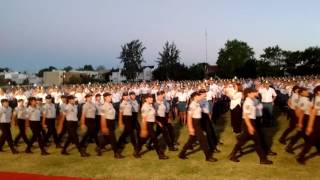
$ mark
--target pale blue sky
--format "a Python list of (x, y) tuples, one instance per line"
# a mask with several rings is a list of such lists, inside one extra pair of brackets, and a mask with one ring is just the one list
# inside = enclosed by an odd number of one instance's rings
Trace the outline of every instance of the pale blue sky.
[(85, 64), (104, 65), (108, 68), (117, 67), (119, 62), (120, 45), (135, 39), (140, 39), (147, 48), (144, 55), (147, 65), (154, 65), (159, 52), (166, 41), (174, 41), (181, 51), (181, 61), (187, 65), (205, 60), (205, 28), (207, 28), (208, 36), (208, 57), (209, 63), (214, 64), (217, 58), (217, 53), (227, 40), (236, 38), (247, 42), (255, 51), (258, 57), (264, 48), (278, 44), (281, 48), (289, 50), (301, 50), (310, 46), (319, 46), (320, 42), (320, 0), (264, 0), (156, 0), (10, 0), (0, 0), (0, 66), (6, 66), (13, 69), (33, 71), (50, 65), (61, 67), (69, 65), (79, 67)]

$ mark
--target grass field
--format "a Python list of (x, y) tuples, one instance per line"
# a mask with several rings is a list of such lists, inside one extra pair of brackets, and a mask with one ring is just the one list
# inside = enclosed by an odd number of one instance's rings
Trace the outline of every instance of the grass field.
[[(191, 154), (188, 160), (180, 160), (177, 156), (178, 152), (165, 152), (171, 159), (164, 161), (158, 160), (155, 151), (150, 151), (143, 155), (142, 159), (135, 159), (132, 155), (133, 151), (131, 145), (127, 145), (123, 154), (127, 157), (121, 160), (114, 160), (112, 151), (105, 152), (102, 157), (97, 157), (94, 151), (95, 145), (90, 145), (88, 149), (92, 156), (88, 158), (81, 158), (75, 147), (70, 151), (71, 155), (67, 157), (60, 155), (60, 150), (52, 146), (47, 150), (52, 154), (45, 157), (41, 156), (38, 148), (34, 150), (35, 153), (30, 155), (23, 153), (16, 155), (12, 155), (8, 147), (4, 146), (6, 152), (0, 153), (0, 171), (37, 173), (38, 174), (62, 176), (88, 177), (93, 178), (119, 179), (146, 180), (151, 179), (158, 180), (170, 180), (181, 179), (185, 180), (214, 179), (274, 179), (300, 179), (320, 179), (320, 157), (315, 157), (307, 161), (307, 166), (302, 166), (296, 163), (294, 156), (285, 152), (283, 145), (279, 144), (277, 140), (287, 125), (287, 121), (285, 115), (278, 116), (278, 126), (275, 128), (267, 128), (268, 136), (274, 139), (273, 150), (278, 153), (278, 156), (269, 158), (274, 161), (274, 165), (268, 166), (259, 164), (259, 159), (255, 152), (250, 153), (240, 158), (240, 163), (235, 163), (228, 160), (227, 157), (235, 143), (235, 138), (231, 130), (228, 112), (219, 119), (218, 127), (223, 145), (218, 147), (222, 152), (214, 155), (219, 161), (215, 163), (208, 163), (204, 160), (204, 156), (201, 151)], [(180, 144), (184, 144), (187, 139), (187, 131), (183, 127), (179, 140)], [(26, 146), (20, 145), (18, 149), (22, 152)], [(316, 149), (311, 149), (313, 153)], [(300, 151), (296, 149), (296, 153)]]

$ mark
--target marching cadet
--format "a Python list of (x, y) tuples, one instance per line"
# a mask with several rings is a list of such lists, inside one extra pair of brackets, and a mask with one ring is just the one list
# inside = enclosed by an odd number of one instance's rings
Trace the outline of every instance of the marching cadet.
[(314, 90), (314, 94), (315, 96), (312, 102), (312, 108), (310, 114), (309, 120), (305, 132), (308, 137), (307, 141), (304, 145), (303, 149), (302, 150), (298, 155), (296, 159), (298, 163), (304, 165), (306, 160), (305, 155), (309, 152), (313, 145), (317, 147), (318, 154), (320, 154), (320, 149), (319, 145), (320, 139), (320, 86), (316, 86)]
[(95, 96), (95, 99), (94, 104), (96, 107), (96, 115), (95, 119), (96, 123), (95, 121), (96, 125), (96, 130), (97, 134), (99, 132), (101, 128), (100, 129), (101, 113), (100, 111), (103, 105), (101, 98), (101, 94), (99, 93), (98, 92)]
[(26, 133), (26, 123), (27, 109), (24, 104), (24, 100), (22, 99), (18, 99), (18, 106), (14, 109), (13, 114), (13, 120), (18, 127), (19, 128), (19, 132), (15, 139), (14, 140), (14, 145), (17, 146), (19, 146), (18, 145), (20, 138), (23, 138), (24, 142), (28, 145), (29, 144), (29, 140)]
[(83, 148), (87, 148), (87, 144), (86, 144), (89, 139), (94, 139), (97, 146), (96, 150), (98, 156), (101, 156), (101, 150), (98, 138), (98, 133), (96, 130), (96, 123), (95, 121), (97, 109), (95, 105), (92, 102), (92, 96), (91, 94), (87, 94), (85, 97), (86, 101), (84, 105), (83, 104), (82, 109), (81, 122), (80, 120), (81, 125), (81, 129), (85, 129), (86, 126), (87, 128), (87, 130), (80, 143)]
[(184, 146), (182, 150), (179, 154), (179, 158), (182, 159), (187, 159), (187, 155), (186, 154), (187, 150), (192, 148), (192, 146), (197, 140), (200, 142), (200, 146), (205, 155), (205, 157), (206, 161), (211, 162), (216, 162), (217, 160), (218, 159), (212, 157), (212, 152), (209, 151), (207, 138), (206, 137), (202, 129), (201, 120), (201, 112), (202, 112), (200, 104), (201, 99), (201, 95), (199, 92), (195, 92), (191, 94), (190, 102), (191, 100), (191, 102), (188, 108), (187, 123), (187, 125), (189, 133), (189, 138), (187, 142)]
[(124, 125), (124, 129), (118, 141), (118, 148), (123, 149), (127, 136), (130, 135), (131, 142), (136, 152), (137, 148), (137, 143), (138, 141), (136, 139), (133, 128), (132, 113), (132, 106), (129, 100), (129, 97), (127, 92), (125, 92), (123, 93), (122, 102), (120, 103), (119, 114), (119, 127), (122, 128), (123, 128)]
[(113, 106), (112, 101), (111, 94), (109, 93), (104, 93), (103, 95), (104, 99), (104, 103), (102, 107), (101, 108), (101, 120), (100, 125), (102, 134), (107, 138), (111, 145), (114, 153), (114, 157), (117, 159), (121, 159), (124, 158), (118, 150), (117, 145), (116, 137), (115, 134), (116, 122), (115, 120), (116, 116), (116, 111)]
[[(59, 114), (58, 121), (59, 119), (58, 124), (59, 124), (57, 129), (58, 139), (58, 143), (61, 144), (62, 142), (63, 136), (67, 133), (67, 129), (65, 117), (63, 113), (64, 113), (64, 108), (66, 107), (67, 103), (67, 96), (65, 95), (61, 95), (61, 102), (59, 104)], [(61, 118), (64, 117), (64, 119)], [(59, 129), (60, 128), (62, 129)]]
[(165, 141), (169, 148), (169, 151), (178, 151), (178, 149), (174, 147), (174, 139), (171, 139), (171, 137), (169, 131), (169, 124), (168, 119), (166, 116), (166, 112), (169, 112), (169, 104), (164, 98), (165, 92), (163, 91), (158, 91), (157, 94), (156, 103), (155, 101), (154, 105), (156, 112), (156, 118), (157, 126), (156, 137), (157, 137), (162, 133), (164, 137)]
[(138, 119), (138, 115), (140, 107), (140, 106), (137, 100), (135, 92), (132, 91), (129, 93), (130, 97), (130, 102), (132, 106), (132, 119), (133, 129), (135, 133), (136, 140), (140, 139), (139, 138), (140, 126)]
[(141, 109), (142, 122), (146, 131), (144, 135), (141, 134), (141, 140), (138, 146), (138, 151), (134, 154), (136, 158), (138, 158), (142, 155), (140, 155), (141, 148), (142, 150), (142, 145), (146, 143), (146, 141), (150, 138), (158, 155), (158, 157), (160, 160), (164, 160), (169, 158), (169, 157), (165, 155), (163, 151), (161, 150), (159, 146), (157, 137), (155, 132), (154, 127), (156, 120), (156, 112), (153, 106), (153, 95), (148, 93), (148, 94), (145, 95), (145, 101)]
[(178, 109), (180, 121), (181, 126), (182, 125), (186, 125), (187, 121), (186, 123), (186, 115), (187, 117), (186, 110), (186, 105), (188, 98), (187, 90), (183, 88), (179, 90), (176, 95), (178, 99)]
[(238, 162), (240, 162), (236, 156), (238, 151), (240, 151), (242, 146), (249, 140), (251, 139), (253, 140), (255, 145), (255, 149), (260, 159), (260, 164), (273, 164), (273, 162), (267, 159), (267, 156), (263, 149), (261, 145), (261, 137), (259, 134), (259, 130), (257, 130), (256, 121), (257, 117), (256, 115), (257, 111), (256, 107), (255, 100), (258, 94), (256, 89), (252, 88), (248, 88), (244, 90), (245, 100), (243, 106), (243, 112), (242, 116), (245, 124), (245, 128), (242, 133), (237, 142), (233, 150), (229, 156), (231, 161)]
[(38, 143), (41, 150), (41, 155), (49, 155), (49, 154), (45, 149), (44, 144), (44, 140), (41, 131), (42, 130), (41, 125), (41, 111), (37, 105), (37, 99), (34, 97), (30, 97), (29, 100), (29, 106), (27, 110), (28, 115), (27, 120), (29, 122), (31, 131), (32, 131), (32, 137), (25, 151), (27, 153), (32, 153), (31, 149), (33, 145), (34, 142), (38, 140)]
[(270, 85), (269, 81), (266, 81), (263, 86), (263, 87), (259, 89), (259, 92), (262, 98), (261, 101), (263, 105), (263, 116), (264, 124), (267, 126), (274, 126), (274, 115), (273, 117), (274, 102), (277, 96), (276, 92), (275, 91)]
[(199, 91), (200, 97), (201, 95), (200, 106), (202, 111), (201, 118), (202, 129), (206, 132), (206, 135), (208, 142), (209, 151), (214, 152), (219, 152), (221, 151), (217, 149), (218, 141), (219, 141), (215, 131), (215, 127), (213, 126), (213, 122), (212, 122), (210, 113), (209, 109), (210, 107), (208, 101), (207, 102), (206, 97), (207, 91), (203, 89)]
[(9, 107), (9, 103), (8, 99), (3, 99), (1, 100), (0, 115), (0, 128), (2, 133), (0, 137), (0, 151), (3, 151), (3, 149), (2, 149), (5, 142), (6, 140), (11, 150), (12, 154), (17, 154), (18, 152), (14, 147), (13, 141), (12, 138), (11, 129), (12, 111), (11, 107)]
[(79, 138), (77, 133), (78, 125), (78, 108), (76, 104), (75, 103), (75, 97), (72, 95), (71, 95), (67, 97), (68, 101), (64, 108), (62, 110), (63, 116), (61, 116), (61, 120), (63, 120), (59, 122), (63, 122), (60, 124), (62, 127), (64, 119), (66, 121), (66, 125), (67, 129), (68, 137), (65, 143), (61, 152), (62, 155), (69, 155), (69, 153), (67, 151), (67, 149), (70, 144), (71, 143), (75, 144), (82, 157), (87, 157), (91, 155), (87, 153), (86, 153), (85, 149), (81, 147), (80, 143), (79, 142)]
[(280, 143), (284, 145), (286, 144), (286, 139), (289, 134), (293, 131), (295, 130), (297, 122), (296, 110), (298, 105), (299, 99), (299, 88), (298, 86), (294, 86), (292, 89), (292, 94), (288, 100), (288, 110), (289, 120), (289, 124), (288, 128), (284, 131), (279, 140)]
[(312, 110), (312, 103), (310, 99), (310, 94), (306, 88), (302, 87), (301, 87), (299, 91), (300, 98), (299, 98), (297, 114), (298, 121), (297, 126), (298, 131), (291, 139), (285, 150), (289, 153), (294, 154), (293, 147), (296, 144), (298, 140), (302, 138), (307, 142), (308, 136), (306, 136), (305, 131), (307, 127), (309, 119), (311, 108)]
[(46, 102), (43, 106), (42, 123), (42, 128), (47, 130), (46, 136), (45, 134), (44, 140), (45, 144), (48, 144), (49, 142), (50, 137), (53, 136), (54, 141), (56, 145), (56, 148), (61, 148), (61, 146), (59, 143), (59, 142), (56, 129), (56, 107), (53, 103), (52, 101), (53, 99), (51, 95), (47, 95), (46, 98)]

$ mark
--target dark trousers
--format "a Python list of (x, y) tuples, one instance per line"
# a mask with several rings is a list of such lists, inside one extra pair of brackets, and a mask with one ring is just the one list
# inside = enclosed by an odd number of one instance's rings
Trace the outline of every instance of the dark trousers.
[(319, 141), (320, 143), (320, 116), (317, 116), (314, 123), (313, 130), (312, 134), (309, 137), (304, 145), (304, 146), (301, 152), (298, 156), (300, 157), (304, 157), (310, 150), (313, 146), (315, 146), (317, 147), (317, 151), (320, 152)]
[(12, 152), (13, 150), (14, 152), (13, 139), (12, 141), (11, 127), (10, 123), (0, 123), (0, 129), (2, 132), (2, 133), (0, 137), (0, 148), (1, 150), (3, 146), (5, 142), (6, 140), (8, 144)]
[[(117, 147), (117, 142), (115, 133), (116, 121), (114, 120), (107, 120), (107, 125), (109, 132), (109, 134), (107, 135), (103, 135), (103, 138), (108, 141), (111, 145), (112, 149), (113, 150), (115, 154), (116, 153), (118, 148)], [(103, 146), (107, 143), (100, 142), (101, 146)]]
[(306, 142), (308, 141), (308, 137), (305, 133), (306, 128), (308, 123), (309, 117), (309, 115), (304, 115), (303, 120), (303, 125), (302, 129), (297, 132), (291, 139), (287, 147), (289, 149), (293, 148), (293, 146), (297, 143), (299, 139), (303, 138), (305, 141)]
[(297, 122), (297, 118), (295, 114), (295, 111), (293, 109), (289, 109), (288, 111), (289, 119), (289, 124), (288, 128), (284, 131), (280, 138), (281, 141), (285, 141), (288, 135), (295, 130)]
[(273, 104), (271, 103), (262, 103), (263, 105), (263, 121), (264, 125), (269, 126), (273, 126), (274, 124), (273, 109)]
[(100, 147), (98, 137), (98, 132), (96, 130), (96, 124), (95, 119), (91, 118), (86, 118), (85, 123), (87, 127), (87, 131), (83, 137), (83, 138), (80, 143), (82, 147), (86, 147), (87, 143), (88, 140), (90, 139), (94, 139), (97, 146)]
[(201, 121), (202, 129), (206, 132), (206, 136), (208, 143), (209, 150), (211, 151), (215, 149), (216, 149), (217, 143), (218, 145), (218, 140), (213, 124), (210, 119), (209, 115), (205, 113), (202, 113), (202, 117)]
[(263, 150), (266, 155), (271, 149), (271, 145), (270, 147), (267, 142), (267, 137), (264, 132), (263, 129), (263, 122), (262, 117), (257, 117), (257, 118), (254, 123), (255, 123), (255, 125), (256, 131), (257, 131), (260, 138), (260, 143)]
[(201, 119), (192, 119), (192, 121), (193, 127), (195, 131), (195, 135), (194, 136), (190, 135), (188, 140), (186, 144), (184, 146), (182, 150), (183, 154), (184, 153), (189, 149), (190, 149), (195, 142), (198, 141), (200, 142), (200, 147), (204, 153), (206, 158), (210, 158), (212, 155), (209, 150), (207, 137), (205, 136), (201, 126)]
[(95, 119), (96, 129), (97, 134), (100, 130), (100, 127), (101, 115), (96, 115)]
[(44, 141), (43, 136), (41, 132), (42, 131), (41, 122), (39, 121), (30, 121), (30, 128), (32, 132), (32, 138), (31, 138), (28, 146), (27, 149), (31, 149), (31, 146), (32, 148), (34, 142), (37, 141), (38, 141), (39, 146), (41, 150), (42, 151), (46, 150), (44, 148)]
[(256, 126), (255, 120), (251, 120), (251, 122), (255, 129), (255, 131), (253, 135), (249, 134), (248, 130), (246, 126), (245, 127), (244, 131), (242, 131), (242, 133), (239, 138), (238, 141), (235, 146), (233, 150), (233, 154), (235, 154), (239, 151), (241, 150), (242, 146), (250, 140), (253, 140), (254, 142), (254, 146), (257, 153), (260, 159), (260, 160), (265, 159), (266, 159), (266, 154), (263, 149), (261, 141), (261, 135), (258, 133), (261, 132), (261, 131), (259, 126)]
[(137, 146), (137, 142), (134, 131), (133, 126), (132, 116), (123, 116), (124, 130), (121, 135), (118, 141), (118, 147), (120, 147), (120, 148), (125, 144), (126, 140), (126, 138), (130, 135), (131, 144), (132, 144), (135, 150)]
[(158, 155), (163, 155), (163, 153), (160, 149), (158, 141), (155, 130), (154, 129), (154, 124), (156, 123), (152, 122), (147, 122), (147, 128), (148, 136), (144, 138), (141, 138), (140, 142), (138, 146), (138, 151), (141, 151), (143, 144), (145, 144), (149, 138), (150, 138)]
[(45, 123), (46, 123), (48, 130), (45, 136), (45, 143), (48, 143), (51, 136), (53, 136), (53, 138), (56, 145), (57, 143), (58, 145), (59, 141), (56, 129), (56, 119), (54, 118), (47, 118)]
[(58, 136), (58, 142), (59, 144), (62, 143), (62, 140), (65, 134), (67, 134), (67, 123), (66, 119), (64, 119), (63, 124), (62, 131), (61, 132)]
[(173, 148), (174, 146), (174, 139), (171, 138), (169, 130), (170, 129), (168, 121), (169, 120), (165, 117), (161, 117), (157, 116), (156, 118), (158, 122), (159, 122), (163, 125), (162, 126), (161, 128), (157, 123), (156, 133), (156, 137), (157, 137), (161, 134), (163, 134), (164, 139), (166, 143), (169, 146), (167, 147)]
[[(135, 135), (135, 139), (138, 140), (140, 136), (139, 137), (140, 129), (141, 129), (140, 126), (138, 119), (138, 113), (136, 112), (132, 112), (132, 122)], [(138, 141), (137, 140), (136, 144), (140, 143)]]
[(79, 138), (77, 133), (78, 123), (77, 121), (66, 121), (66, 127), (68, 135), (68, 137), (63, 147), (64, 150), (66, 150), (70, 144), (71, 143), (75, 144), (79, 152), (81, 151), (81, 147), (79, 142)]
[(17, 136), (15, 137), (14, 144), (18, 144), (21, 138), (23, 138), (24, 142), (28, 145), (29, 143), (29, 139), (27, 137), (25, 129), (25, 120), (23, 119), (19, 119), (18, 118), (17, 123), (19, 130), (19, 132)]
[(240, 105), (238, 105), (233, 109), (231, 111), (231, 125), (234, 133), (241, 133), (242, 129), (242, 110)]

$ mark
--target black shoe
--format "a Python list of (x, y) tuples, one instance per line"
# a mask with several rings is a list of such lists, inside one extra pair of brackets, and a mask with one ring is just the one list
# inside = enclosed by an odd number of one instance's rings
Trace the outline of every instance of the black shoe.
[(29, 154), (33, 154), (33, 153), (30, 148), (27, 148), (25, 151), (25, 153)]
[(286, 152), (291, 154), (295, 154), (292, 148), (288, 148), (288, 146), (285, 150)]
[(114, 158), (117, 159), (123, 159), (125, 157), (119, 153), (115, 153)]
[(228, 159), (231, 161), (236, 162), (240, 162), (239, 159), (233, 156), (232, 156)]
[(146, 145), (146, 147), (149, 151), (154, 150), (154, 147), (151, 145)]
[(10, 150), (12, 151), (12, 154), (18, 154), (19, 152), (15, 149)]
[(141, 158), (141, 156), (139, 152), (137, 151), (136, 150), (133, 154), (134, 157), (138, 159), (139, 158)]
[(306, 161), (304, 157), (299, 157), (297, 158), (296, 159), (296, 160), (299, 164), (304, 165), (305, 165), (305, 161)]
[(61, 153), (63, 155), (70, 155), (66, 150), (62, 150)]
[(269, 156), (276, 156), (277, 154), (277, 153), (270, 150), (267, 154)]
[(283, 139), (279, 139), (279, 143), (285, 145), (286, 145), (286, 141)]
[(208, 158), (206, 158), (206, 161), (209, 162), (217, 162), (218, 160), (216, 158), (212, 157)]
[(160, 155), (159, 156), (159, 160), (165, 160), (169, 159), (169, 157), (163, 154), (162, 154)]
[(169, 151), (178, 151), (178, 148), (172, 147), (171, 148), (170, 146)]
[(56, 148), (59, 149), (57, 148), (62, 148), (64, 147), (60, 144), (56, 144)]
[(86, 151), (81, 151), (80, 153), (81, 157), (89, 157), (91, 155), (85, 152)]
[(260, 164), (270, 165), (274, 163), (273, 162), (267, 159), (262, 159), (261, 161), (260, 159)]
[(219, 153), (222, 152), (218, 149), (216, 148), (212, 151), (215, 153)]
[(51, 154), (46, 151), (42, 151), (41, 154), (42, 156), (46, 156)]
[(185, 153), (179, 153), (178, 157), (183, 160), (184, 160), (188, 159)]

